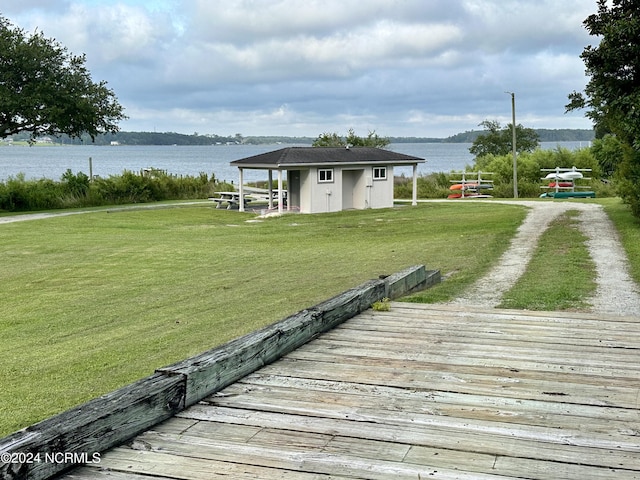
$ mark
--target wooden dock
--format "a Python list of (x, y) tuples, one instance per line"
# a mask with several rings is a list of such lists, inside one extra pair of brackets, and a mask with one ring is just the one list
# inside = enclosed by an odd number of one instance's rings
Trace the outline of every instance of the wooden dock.
[(274, 362), (136, 437), (133, 441), (102, 454), (100, 463), (79, 467), (64, 475), (63, 479), (157, 480), (164, 479), (414, 479), (640, 479), (640, 319), (579, 313), (537, 312), (466, 308), (393, 302), (390, 312), (366, 311)]

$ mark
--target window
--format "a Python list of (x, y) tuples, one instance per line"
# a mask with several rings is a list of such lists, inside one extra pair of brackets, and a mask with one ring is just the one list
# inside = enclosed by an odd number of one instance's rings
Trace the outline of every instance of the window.
[(376, 180), (386, 180), (387, 178), (387, 171), (386, 167), (374, 167), (373, 170), (373, 179)]
[(333, 169), (319, 169), (318, 172), (318, 179), (319, 183), (329, 183), (333, 182)]

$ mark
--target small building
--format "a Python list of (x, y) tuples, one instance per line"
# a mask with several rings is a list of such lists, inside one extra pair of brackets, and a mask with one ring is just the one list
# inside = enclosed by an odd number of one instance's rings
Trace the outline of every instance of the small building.
[[(286, 208), (304, 213), (334, 212), (349, 209), (384, 208), (393, 207), (394, 177), (394, 166), (413, 166), (413, 193), (412, 204), (417, 205), (417, 164), (425, 162), (425, 159), (378, 148), (363, 147), (289, 147), (233, 161), (230, 164), (239, 168), (240, 197), (244, 197), (243, 169), (255, 169), (268, 170), (269, 186), (269, 199), (273, 198), (273, 171), (277, 173), (277, 189), (278, 211), (283, 212), (285, 193), (282, 173), (286, 173)], [(240, 210), (244, 209), (244, 202), (240, 201)]]

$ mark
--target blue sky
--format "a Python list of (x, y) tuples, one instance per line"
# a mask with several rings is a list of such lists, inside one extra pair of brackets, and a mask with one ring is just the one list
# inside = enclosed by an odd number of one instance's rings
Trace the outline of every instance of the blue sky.
[(582, 21), (598, 9), (595, 0), (134, 0), (2, 0), (0, 14), (27, 31), (40, 30), (62, 43), (74, 54), (85, 53), (94, 81), (105, 80), (116, 94), (130, 118), (120, 125), (124, 131), (171, 131), (188, 134), (316, 136), (324, 132), (346, 133), (350, 127), (363, 136), (374, 130), (382, 136), (444, 137), (477, 127), (485, 119), (511, 122), (511, 97), (504, 92), (516, 92), (516, 122), (532, 128), (591, 128), (583, 112), (563, 113), (569, 92), (583, 89), (587, 81), (580, 55), (586, 45), (598, 43), (584, 31)]

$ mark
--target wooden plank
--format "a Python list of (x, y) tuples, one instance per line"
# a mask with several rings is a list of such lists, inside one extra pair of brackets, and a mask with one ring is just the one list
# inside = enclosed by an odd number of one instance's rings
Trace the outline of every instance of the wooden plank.
[[(348, 402), (338, 403), (337, 396), (331, 397), (324, 392), (325, 397), (308, 393), (308, 400), (295, 398), (284, 393), (267, 395), (269, 392), (253, 392), (245, 397), (235, 396), (228, 401), (224, 398), (212, 399), (212, 405), (246, 409), (258, 411), (262, 410), (287, 414), (349, 420), (384, 424), (422, 426), (432, 429), (444, 429), (451, 432), (455, 431), (491, 433), (497, 435), (508, 435), (513, 438), (532, 439), (542, 439), (546, 442), (567, 443), (591, 447), (628, 449), (636, 452), (636, 437), (638, 432), (628, 428), (629, 424), (614, 421), (600, 422), (574, 416), (551, 425), (529, 423), (522, 417), (507, 422), (495, 416), (451, 416), (417, 411), (416, 405), (405, 402), (396, 402), (386, 410), (379, 402), (369, 402), (361, 396), (355, 396)], [(562, 429), (562, 435), (558, 437), (558, 430)]]
[(216, 436), (231, 441), (242, 442), (246, 442), (255, 437), (262, 429), (261, 427), (250, 426), (230, 425), (223, 423), (204, 422), (176, 417), (174, 417), (147, 431), (153, 433), (198, 436), (205, 436), (210, 437), (214, 431)]
[(436, 312), (445, 312), (452, 317), (467, 318), (476, 321), (482, 321), (486, 318), (502, 318), (506, 320), (513, 318), (538, 318), (546, 321), (569, 324), (592, 320), (616, 324), (620, 322), (640, 324), (640, 317), (635, 316), (569, 311), (549, 311), (517, 310), (468, 306), (453, 304), (432, 304), (397, 302), (392, 302), (391, 307), (393, 311), (405, 310), (409, 312), (425, 312), (428, 316)]
[(65, 475), (65, 480), (167, 480), (166, 477), (161, 477), (153, 475), (142, 475), (129, 472), (103, 469), (88, 467), (80, 467)]
[(625, 450), (620, 446), (576, 445), (571, 435), (563, 435), (563, 431), (551, 432), (536, 439), (514, 438), (507, 430), (503, 433), (475, 431), (460, 431), (437, 427), (427, 428), (421, 425), (383, 423), (379, 421), (359, 421), (327, 418), (320, 416), (291, 415), (272, 412), (200, 405), (196, 405), (181, 414), (193, 418), (245, 425), (259, 425), (270, 428), (286, 428), (286, 430), (321, 433), (329, 431), (341, 437), (372, 440), (457, 451), (518, 458), (534, 458), (540, 461), (593, 465), (597, 468), (613, 468), (635, 472), (636, 477), (640, 472), (637, 442), (627, 444)]
[(601, 383), (604, 376), (614, 384), (627, 385), (640, 375), (640, 366), (630, 362), (616, 362), (615, 356), (611, 355), (606, 357), (591, 355), (592, 361), (587, 358), (576, 358), (580, 353), (548, 355), (551, 359), (545, 362), (540, 360), (540, 350), (511, 348), (512, 356), (501, 351), (499, 347), (488, 345), (483, 349), (463, 351), (452, 354), (451, 350), (431, 352), (429, 348), (401, 351), (399, 344), (370, 345), (364, 348), (356, 343), (328, 342), (322, 340), (291, 353), (289, 358), (320, 362), (343, 363), (359, 363), (364, 357), (374, 362), (381, 360), (386, 361), (389, 366), (398, 362), (412, 365), (418, 368), (427, 368), (441, 371), (446, 370), (467, 371), (471, 373), (475, 369), (494, 369), (494, 374), (513, 377), (545, 374), (545, 378), (562, 377), (568, 375), (580, 376), (581, 381)]
[(637, 361), (638, 349), (609, 347), (567, 346), (543, 342), (525, 342), (502, 340), (482, 340), (465, 342), (458, 339), (451, 341), (445, 338), (421, 339), (415, 336), (398, 339), (390, 335), (381, 334), (376, 336), (360, 335), (346, 339), (329, 335), (321, 339), (312, 348), (321, 352), (323, 348), (330, 353), (343, 349), (360, 347), (363, 356), (369, 354), (362, 350), (363, 345), (372, 355), (392, 355), (396, 351), (396, 357), (404, 356), (407, 360), (412, 359), (424, 352), (440, 355), (442, 359), (453, 356), (480, 357), (539, 360), (541, 351), (546, 352), (545, 361), (551, 364), (556, 363), (563, 365), (584, 365), (619, 368), (640, 371)]
[[(197, 446), (190, 447), (186, 446), (185, 451), (180, 448), (186, 445), (176, 442), (172, 445), (167, 444), (164, 452), (134, 450), (129, 448), (121, 447), (116, 448), (106, 453), (100, 467), (107, 468), (112, 472), (128, 472), (143, 475), (149, 475), (180, 480), (201, 480), (232, 479), (236, 480), (274, 479), (309, 480), (326, 479), (327, 477), (308, 473), (283, 470), (276, 468), (256, 466), (243, 462), (239, 463), (216, 460), (212, 456), (201, 452)], [(331, 476), (332, 479), (344, 479), (339, 476)]]
[[(221, 471), (226, 475), (235, 475), (231, 478), (246, 478), (236, 474), (248, 472), (257, 476), (252, 478), (288, 478), (304, 480), (328, 475), (332, 478), (403, 479), (429, 478), (438, 473), (436, 478), (449, 479), (479, 479), (494, 480), (506, 478), (498, 475), (475, 473), (471, 474), (442, 467), (435, 469), (431, 466), (360, 457), (349, 453), (345, 454), (316, 451), (309, 452), (299, 451), (294, 448), (279, 448), (260, 446), (235, 444), (217, 440), (213, 441), (201, 438), (193, 439), (178, 437), (159, 437), (151, 438), (148, 434), (145, 438), (152, 450), (147, 452), (130, 451), (128, 457), (125, 449), (117, 449), (118, 458), (114, 461), (108, 453), (104, 462), (109, 468), (124, 469), (135, 472), (160, 473), (181, 479), (200, 480), (200, 465), (210, 464), (212, 478), (217, 478)], [(149, 462), (136, 462), (141, 456), (153, 456), (154, 467), (149, 466)], [(198, 475), (191, 471), (184, 473), (185, 468), (198, 469)], [(274, 468), (282, 473), (273, 472)]]
[[(487, 404), (484, 397), (478, 396), (458, 395), (456, 399), (452, 394), (438, 401), (431, 392), (413, 391), (408, 392), (390, 388), (381, 389), (377, 388), (370, 393), (359, 388), (349, 389), (347, 384), (333, 382), (334, 388), (314, 389), (310, 383), (302, 383), (300, 387), (279, 386), (274, 383), (258, 384), (248, 384), (248, 380), (232, 387), (242, 388), (242, 393), (231, 387), (225, 390), (226, 395), (218, 395), (207, 398), (212, 405), (253, 409), (267, 409), (285, 413), (315, 415), (337, 418), (372, 418), (378, 414), (392, 416), (391, 423), (398, 422), (429, 425), (447, 425), (452, 422), (496, 422), (490, 425), (502, 425), (506, 428), (511, 428), (509, 424), (515, 424), (558, 429), (576, 430), (585, 435), (599, 435), (606, 431), (608, 438), (620, 437), (624, 441), (637, 434), (630, 426), (637, 418), (637, 414), (626, 409), (581, 406), (568, 412), (567, 405), (559, 402), (504, 401)], [(514, 430), (520, 427), (513, 425)]]
[(316, 362), (286, 358), (269, 368), (269, 373), (285, 376), (294, 372), (297, 376), (322, 380), (331, 380), (366, 383), (371, 385), (398, 386), (409, 385), (413, 388), (434, 391), (452, 391), (460, 393), (472, 393), (490, 396), (506, 396), (519, 399), (552, 400), (562, 397), (563, 402), (589, 405), (614, 406), (629, 408), (637, 408), (638, 387), (634, 385), (603, 388), (597, 385), (578, 385), (559, 380), (553, 381), (542, 378), (535, 380), (521, 380), (499, 376), (488, 376), (464, 373), (411, 370), (408, 365), (391, 368), (379, 366), (340, 364), (331, 364), (330, 370), (319, 370)]
[[(512, 368), (515, 363), (527, 364), (531, 370), (558, 371), (570, 373), (579, 372), (596, 375), (596, 372), (606, 372), (609, 376), (618, 370), (621, 377), (637, 377), (640, 368), (634, 361), (633, 351), (625, 351), (618, 349), (603, 348), (595, 351), (570, 348), (565, 349), (547, 346), (543, 349), (529, 343), (504, 345), (498, 342), (470, 343), (467, 348), (460, 344), (441, 341), (418, 343), (407, 342), (406, 347), (402, 348), (403, 342), (390, 339), (386, 342), (377, 343), (373, 341), (364, 344), (354, 340), (324, 339), (297, 351), (295, 356), (332, 355), (336, 358), (369, 355), (373, 358), (382, 358), (433, 363), (443, 363), (497, 366)], [(540, 356), (541, 352), (546, 352), (545, 358)]]
[[(368, 401), (377, 401), (397, 413), (398, 409), (396, 405), (401, 402), (403, 412), (410, 413), (414, 411), (426, 414), (457, 416), (461, 418), (482, 416), (496, 417), (505, 422), (527, 423), (532, 425), (551, 426), (561, 425), (564, 418), (570, 423), (587, 420), (611, 425), (614, 429), (617, 422), (628, 427), (623, 429), (631, 431), (629, 427), (638, 421), (638, 413), (636, 409), (569, 404), (558, 402), (512, 399), (507, 397), (489, 396), (439, 391), (427, 391), (419, 389), (309, 379), (269, 375), (259, 372), (247, 377), (233, 386), (246, 392), (250, 392), (257, 388), (265, 387), (277, 391), (281, 389), (290, 389), (292, 398), (304, 397), (308, 392), (317, 392), (330, 400), (335, 395), (342, 395), (341, 403), (350, 404), (351, 398), (355, 395), (354, 405), (361, 407), (366, 406)], [(214, 397), (218, 399), (225, 395), (236, 398), (236, 393), (230, 387)], [(523, 415), (526, 419), (520, 420)]]
[(413, 446), (405, 459), (406, 463), (415, 463), (422, 464), (428, 462), (437, 466), (441, 462), (452, 462), (461, 469), (467, 469), (474, 471), (500, 472), (514, 478), (523, 478), (539, 480), (559, 479), (572, 480), (609, 480), (613, 478), (620, 479), (638, 479), (636, 473), (607, 467), (588, 466), (565, 462), (549, 462), (520, 457), (516, 458), (504, 456), (491, 456), (491, 466), (487, 469), (486, 464), (478, 462), (477, 456), (470, 456), (465, 452), (458, 452), (455, 458), (451, 459), (452, 455), (447, 452), (443, 456), (443, 450)]
[(512, 319), (507, 323), (495, 320), (488, 320), (481, 322), (460, 321), (449, 317), (437, 318), (430, 318), (427, 323), (423, 316), (408, 317), (403, 315), (405, 325), (400, 324), (397, 318), (388, 314), (383, 317), (374, 315), (368, 311), (359, 316), (357, 320), (340, 327), (339, 332), (344, 329), (376, 332), (381, 331), (388, 332), (398, 335), (415, 333), (422, 336), (431, 335), (446, 334), (451, 328), (455, 328), (463, 338), (473, 338), (474, 334), (486, 335), (490, 337), (504, 335), (510, 338), (520, 338), (532, 341), (542, 338), (549, 338), (559, 343), (571, 344), (572, 339), (590, 342), (595, 345), (602, 345), (598, 341), (600, 337), (611, 338), (621, 341), (626, 341), (637, 347), (640, 343), (640, 333), (636, 324), (630, 323), (622, 323), (617, 325), (606, 322), (593, 322), (571, 325), (563, 325), (553, 322), (531, 321)]
[(520, 314), (507, 316), (488, 312), (484, 312), (474, 316), (457, 312), (434, 312), (429, 310), (413, 309), (399, 309), (392, 306), (390, 311), (382, 312), (366, 311), (353, 322), (348, 324), (347, 328), (359, 328), (366, 329), (372, 326), (383, 328), (396, 329), (400, 331), (418, 328), (438, 329), (454, 326), (462, 333), (468, 330), (489, 331), (499, 328), (514, 331), (518, 333), (524, 328), (555, 332), (565, 330), (579, 333), (584, 332), (588, 335), (594, 330), (610, 333), (628, 332), (638, 339), (638, 322), (620, 321), (615, 322), (604, 319), (587, 319), (583, 320), (549, 316), (535, 316)]

